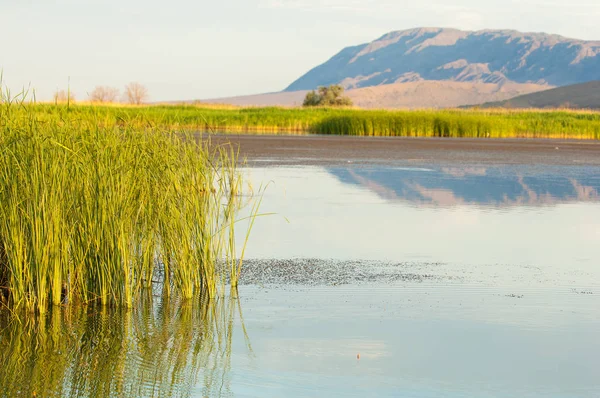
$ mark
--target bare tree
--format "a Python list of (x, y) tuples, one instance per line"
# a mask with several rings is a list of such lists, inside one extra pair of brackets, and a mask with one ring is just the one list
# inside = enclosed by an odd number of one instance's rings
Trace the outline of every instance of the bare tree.
[(54, 99), (55, 104), (61, 103), (74, 102), (75, 100), (75, 96), (72, 92), (63, 90), (57, 90), (54, 94), (53, 100)]
[(143, 85), (136, 82), (132, 82), (125, 86), (125, 95), (124, 93), (125, 100), (131, 104), (139, 105), (148, 100), (149, 99), (147, 88)]
[(108, 102), (117, 102), (119, 95), (119, 91), (117, 88), (105, 86), (97, 86), (88, 94), (90, 102), (101, 102), (99, 103)]

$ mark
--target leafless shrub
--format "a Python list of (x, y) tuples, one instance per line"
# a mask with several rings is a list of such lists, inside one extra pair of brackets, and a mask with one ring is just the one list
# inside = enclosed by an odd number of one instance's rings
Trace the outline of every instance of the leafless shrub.
[(102, 103), (107, 102), (117, 102), (119, 95), (119, 91), (117, 88), (106, 86), (97, 86), (88, 94), (90, 102), (98, 102)]
[(147, 89), (145, 86), (137, 82), (132, 82), (125, 86), (124, 99), (129, 103), (138, 105), (143, 103), (148, 100), (149, 97)]

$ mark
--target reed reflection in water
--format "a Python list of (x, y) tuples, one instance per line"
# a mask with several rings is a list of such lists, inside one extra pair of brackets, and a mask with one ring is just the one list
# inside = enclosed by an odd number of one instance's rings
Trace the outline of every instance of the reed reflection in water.
[[(41, 397), (64, 396), (152, 396), (191, 396), (193, 391), (203, 396), (230, 395), (230, 372), (232, 340), (235, 319), (242, 316), (238, 301), (233, 298), (217, 300), (196, 299), (192, 301), (176, 302), (146, 295), (138, 307), (128, 311), (98, 306), (66, 308), (55, 308), (44, 317), (16, 317), (5, 311), (0, 312), (0, 396), (37, 396)], [(242, 321), (242, 328), (248, 353), (252, 351)]]

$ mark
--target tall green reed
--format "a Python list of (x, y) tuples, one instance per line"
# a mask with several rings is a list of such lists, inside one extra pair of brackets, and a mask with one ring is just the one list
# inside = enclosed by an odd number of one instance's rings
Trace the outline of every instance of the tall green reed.
[(200, 292), (215, 298), (223, 293), (226, 281), (232, 279), (225, 264), (234, 253), (230, 237), (240, 203), (241, 180), (236, 168), (237, 155), (231, 147), (210, 145), (210, 140), (158, 128), (140, 115), (112, 121), (100, 112), (83, 117), (72, 108), (56, 107), (51, 114), (41, 117), (36, 105), (5, 98), (0, 109), (0, 286), (5, 304), (11, 308), (22, 307), (44, 313), (50, 305), (75, 302), (113, 304), (131, 307), (143, 289), (151, 286), (153, 279), (160, 277), (167, 295), (176, 294), (187, 299)]

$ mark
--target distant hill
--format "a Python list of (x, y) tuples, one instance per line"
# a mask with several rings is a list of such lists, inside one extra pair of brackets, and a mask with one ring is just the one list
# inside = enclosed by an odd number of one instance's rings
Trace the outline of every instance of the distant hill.
[(331, 84), (341, 84), (349, 89), (427, 80), (501, 84), (512, 83), (529, 83), (562, 86), (600, 79), (600, 42), (571, 39), (556, 35), (541, 33), (525, 33), (509, 30), (462, 31), (454, 29), (432, 28), (420, 28), (410, 30), (391, 32), (372, 42), (344, 49), (325, 63), (316, 67), (285, 88), (289, 92), (307, 90)]
[(586, 109), (600, 109), (600, 81), (593, 81), (591, 82), (561, 87), (516, 97), (508, 100), (497, 102), (489, 102), (482, 105), (484, 107), (524, 108), (563, 108)]
[[(480, 104), (485, 102), (500, 101), (520, 95), (547, 89), (547, 85), (508, 83), (502, 84), (444, 81), (420, 81), (416, 82), (400, 83), (348, 90), (346, 94), (353, 100), (355, 106), (363, 108), (444, 108)], [(301, 106), (307, 91), (298, 91), (294, 92), (284, 92), (204, 100), (200, 102), (229, 104), (243, 106)]]
[(432, 81), (419, 81), (417, 82), (400, 83), (349, 90), (347, 93), (357, 107), (365, 108), (451, 108), (507, 99), (523, 94), (548, 89), (547, 85), (508, 83), (501, 84), (474, 82)]
[(223, 104), (239, 106), (302, 106), (304, 98), (308, 92), (306, 89), (305, 91), (289, 92), (280, 92), (249, 95), (230, 97), (225, 97), (197, 100), (192, 102), (219, 104)]

